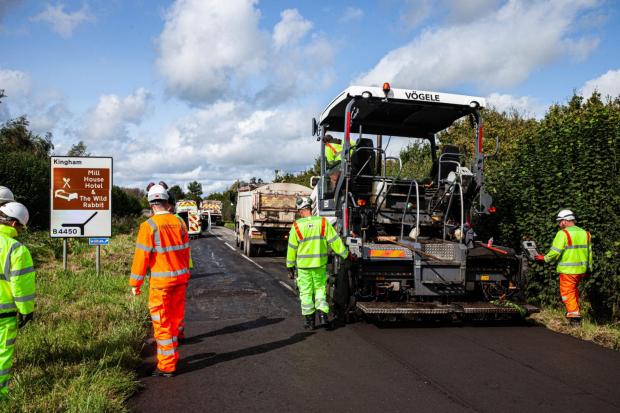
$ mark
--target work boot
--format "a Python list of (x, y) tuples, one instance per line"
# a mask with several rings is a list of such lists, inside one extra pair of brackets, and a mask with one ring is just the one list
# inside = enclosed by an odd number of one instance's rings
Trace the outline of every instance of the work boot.
[(309, 315), (306, 315), (304, 318), (304, 329), (314, 329), (315, 327), (315, 315), (313, 314)]
[(569, 325), (572, 327), (580, 327), (581, 325), (581, 318), (577, 317), (573, 317), (569, 318)]
[(319, 322), (319, 327), (328, 327), (329, 323), (327, 314), (324, 312), (319, 310), (318, 312), (317, 310)]
[(158, 368), (155, 368), (151, 375), (154, 377), (166, 377), (168, 378), (176, 376), (174, 371), (170, 372), (163, 371)]

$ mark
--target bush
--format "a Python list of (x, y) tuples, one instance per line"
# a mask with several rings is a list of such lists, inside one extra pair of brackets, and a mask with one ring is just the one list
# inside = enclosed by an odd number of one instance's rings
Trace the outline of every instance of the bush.
[(142, 207), (141, 203), (139, 199), (126, 193), (123, 189), (117, 186), (113, 186), (112, 191), (112, 211), (113, 215), (118, 217), (123, 216), (139, 215), (142, 211)]
[[(578, 225), (591, 232), (594, 251), (594, 271), (583, 287), (590, 299), (591, 313), (595, 318), (617, 320), (620, 316), (620, 236), (618, 230), (620, 226), (620, 177), (620, 155), (618, 148), (620, 133), (620, 100), (603, 102), (596, 93), (588, 101), (576, 95), (565, 105), (553, 105), (541, 122), (491, 111), (487, 117), (487, 126), (490, 118), (503, 126), (504, 147), (498, 159), (487, 162), (486, 174), (488, 187), (498, 211), (495, 217), (482, 223), (478, 232), (487, 234), (493, 231), (497, 240), (517, 248), (523, 236), (536, 240), (540, 250), (546, 252), (558, 229), (554, 218), (561, 208), (573, 209), (577, 215)], [(559, 304), (558, 284), (554, 266), (536, 265), (530, 274), (529, 293), (530, 299), (540, 303)], [(457, 124), (440, 137), (443, 143), (473, 142), (473, 136), (463, 134), (462, 125)]]
[(50, 169), (49, 158), (23, 152), (11, 152), (7, 153), (3, 153), (0, 159), (0, 184), (9, 187), (15, 195), (16, 200), (24, 204), (28, 209), (30, 213), (30, 226), (36, 228), (44, 228), (49, 227), (50, 209)]

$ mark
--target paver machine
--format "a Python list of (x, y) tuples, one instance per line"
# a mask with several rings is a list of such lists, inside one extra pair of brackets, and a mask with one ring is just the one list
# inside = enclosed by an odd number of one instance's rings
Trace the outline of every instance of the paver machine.
[[(382, 319), (417, 318), (425, 315), (458, 317), (463, 316), (492, 318), (528, 314), (538, 310), (522, 302), (522, 292), (526, 282), (527, 260), (512, 249), (477, 240), (471, 219), (494, 212), (491, 196), (485, 191), (483, 174), (485, 158), (482, 145), (484, 98), (406, 89), (393, 89), (387, 83), (380, 87), (351, 86), (337, 96), (322, 113), (318, 121), (313, 118), (313, 133), (320, 142), (321, 175), (314, 180), (315, 214), (326, 216), (333, 222), (356, 259), (344, 261), (336, 257), (330, 258), (330, 297), (336, 314), (341, 317), (364, 316)], [(387, 155), (384, 143), (393, 136), (427, 140), (434, 161), (426, 179), (413, 179), (401, 176), (402, 166), (400, 158)], [(460, 119), (469, 117), (476, 149), (471, 165), (465, 165), (465, 157), (456, 147), (444, 145), (439, 152), (437, 134)], [(326, 154), (335, 147), (329, 140), (335, 136), (341, 136), (340, 159), (330, 162)]]

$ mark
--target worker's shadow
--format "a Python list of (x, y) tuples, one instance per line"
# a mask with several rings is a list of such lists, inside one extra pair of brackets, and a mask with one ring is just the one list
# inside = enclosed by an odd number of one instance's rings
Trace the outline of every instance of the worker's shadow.
[(183, 345), (190, 345), (199, 343), (203, 341), (203, 339), (216, 336), (235, 333), (249, 330), (263, 327), (282, 322), (285, 319), (280, 317), (276, 318), (259, 317), (258, 319), (228, 326), (220, 329), (197, 335), (185, 338)]
[(177, 367), (177, 371), (182, 374), (202, 369), (224, 362), (226, 362), (245, 357), (258, 355), (282, 348), (291, 345), (301, 342), (316, 333), (310, 332), (304, 332), (295, 334), (288, 338), (267, 343), (235, 351), (219, 354), (210, 352), (198, 354), (180, 359)]

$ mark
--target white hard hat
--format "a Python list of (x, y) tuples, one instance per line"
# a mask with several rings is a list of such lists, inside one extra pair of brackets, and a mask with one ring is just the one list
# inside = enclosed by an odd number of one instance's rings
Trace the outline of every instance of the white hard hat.
[(571, 210), (565, 209), (559, 212), (557, 216), (556, 221), (566, 220), (570, 221), (574, 221), (576, 219), (574, 214)]
[(0, 186), (0, 203), (3, 202), (10, 202), (15, 200), (12, 191), (8, 188), (4, 186)]
[(309, 197), (298, 197), (296, 201), (296, 206), (298, 210), (301, 210), (305, 208), (311, 208), (312, 206), (312, 199)]
[(24, 226), (26, 226), (28, 222), (29, 218), (29, 213), (26, 207), (20, 203), (16, 202), (8, 202), (0, 207), (0, 211), (9, 217), (15, 219), (19, 222)]
[(165, 187), (159, 184), (156, 184), (151, 186), (148, 190), (148, 203), (156, 203), (159, 201), (168, 201), (169, 195)]

